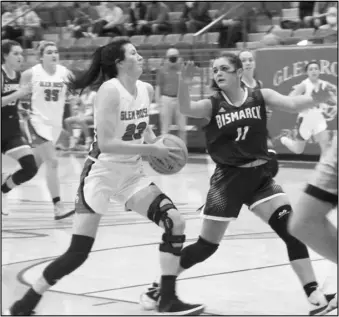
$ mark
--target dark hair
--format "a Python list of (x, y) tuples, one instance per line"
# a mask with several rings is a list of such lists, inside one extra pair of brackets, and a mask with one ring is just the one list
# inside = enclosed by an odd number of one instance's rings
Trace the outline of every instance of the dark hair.
[(305, 72), (307, 72), (310, 65), (314, 64), (318, 65), (318, 66), (320, 70), (320, 65), (318, 61), (316, 60), (312, 60), (306, 64), (305, 68)]
[[(229, 62), (229, 63), (235, 67), (235, 70), (242, 69), (242, 63), (238, 55), (224, 51), (222, 52), (221, 52), (220, 56), (215, 59), (223, 58), (227, 58)], [(211, 88), (216, 91), (220, 90), (220, 89), (214, 79), (212, 78)]]
[(125, 59), (125, 52), (124, 45), (131, 43), (129, 39), (125, 38), (119, 38), (121, 39), (114, 40), (110, 43), (104, 46), (97, 48), (92, 57), (92, 62), (88, 70), (74, 77), (69, 77), (68, 82), (68, 88), (70, 92), (74, 93), (78, 90), (81, 90), (80, 94), (86, 87), (91, 86), (96, 89), (100, 87), (103, 82), (109, 79), (114, 78), (118, 75), (117, 63)]
[(9, 54), (10, 53), (13, 46), (21, 46), (18, 42), (11, 40), (6, 39), (1, 41), (1, 63), (4, 63), (5, 61), (4, 56)]

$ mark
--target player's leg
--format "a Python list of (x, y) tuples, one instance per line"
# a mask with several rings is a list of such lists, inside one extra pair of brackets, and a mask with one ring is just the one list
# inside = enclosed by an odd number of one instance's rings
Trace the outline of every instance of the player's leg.
[(72, 273), (84, 263), (88, 257), (93, 245), (102, 214), (107, 212), (111, 192), (106, 184), (103, 183), (103, 179), (100, 175), (100, 171), (96, 171), (96, 177), (91, 173), (93, 162), (87, 159), (82, 173), (79, 187), (75, 203), (76, 214), (73, 221), (73, 226), (71, 242), (66, 252), (51, 262), (44, 270), (42, 274), (21, 299), (15, 302), (9, 310), (9, 315), (29, 315), (33, 314), (44, 293), (65, 276)]
[(80, 125), (79, 122), (80, 121), (79, 116), (73, 116), (69, 117), (64, 120), (65, 128), (68, 133), (70, 138), (69, 149), (71, 149), (75, 147), (77, 140), (78, 139), (73, 136), (73, 125), (78, 124)]
[(303, 287), (307, 297), (311, 305), (311, 313), (320, 307), (324, 309), (327, 307), (328, 303), (323, 293), (319, 290), (318, 285), (306, 245), (289, 233), (288, 228), (288, 222), (293, 211), (288, 198), (284, 193), (281, 187), (275, 183), (270, 176), (265, 175), (266, 171), (263, 170), (263, 177), (262, 175), (263, 184), (260, 189), (255, 192), (248, 204), (254, 213), (271, 227), (286, 245), (288, 256), (292, 267)]
[(279, 164), (277, 154), (275, 150), (274, 151), (274, 146), (271, 138), (268, 135), (267, 142), (267, 143), (269, 155), (271, 159), (268, 163), (268, 168), (271, 173), (273, 179), (278, 174), (279, 168)]
[(298, 117), (297, 122), (297, 134), (296, 139), (292, 139), (288, 137), (284, 136), (280, 139), (281, 143), (287, 147), (290, 151), (296, 154), (300, 154), (304, 152), (307, 141), (308, 140), (309, 140), (312, 134), (312, 129), (313, 129), (311, 121), (307, 115), (303, 116)]
[(169, 197), (162, 193), (160, 189), (153, 184), (141, 189), (142, 185), (136, 184), (133, 191), (138, 190), (126, 201), (126, 207), (146, 217), (164, 229), (164, 233), (162, 237), (162, 242), (159, 247), (160, 255), (161, 280), (160, 295), (160, 299), (158, 309), (158, 313), (169, 315), (179, 314), (184, 315), (193, 314), (195, 315), (203, 312), (205, 306), (198, 304), (188, 304), (184, 303), (177, 298), (175, 289), (181, 252), (185, 238), (184, 232), (185, 228), (185, 220), (175, 206)]
[(54, 145), (52, 141), (47, 141), (42, 143), (33, 149), (34, 154), (36, 158), (37, 162), (45, 163), (46, 173), (46, 183), (51, 196), (54, 207), (54, 216), (55, 220), (59, 220), (69, 216), (73, 213), (65, 210), (60, 198), (60, 180), (58, 170), (58, 160), (56, 151)]
[(338, 204), (338, 183), (337, 140), (336, 136), (332, 141), (332, 145), (321, 159), (316, 168), (316, 172), (313, 178), (310, 182), (301, 196), (297, 205), (296, 210), (290, 222), (290, 230), (292, 234), (323, 256), (333, 262), (337, 263), (338, 259), (337, 238), (337, 230), (327, 217), (328, 213)]
[(80, 117), (80, 124), (83, 132), (85, 136), (85, 140), (86, 148), (89, 148), (91, 144), (93, 141), (92, 136), (91, 138), (89, 126), (91, 124), (93, 124), (93, 117), (91, 116), (87, 116), (83, 115), (85, 116)]
[(2, 214), (7, 215), (8, 213), (6, 202), (6, 194), (12, 190), (13, 188), (26, 182), (33, 178), (36, 174), (38, 170), (36, 162), (34, 158), (33, 153), (31, 147), (27, 144), (25, 140), (21, 135), (16, 135), (18, 136), (13, 136), (13, 138), (4, 142), (2, 140), (2, 152), (20, 163), (21, 169), (18, 170), (2, 179), (1, 192), (2, 190)]
[(161, 97), (160, 114), (160, 120), (161, 134), (165, 134), (169, 133), (170, 129), (170, 125), (172, 124), (173, 116), (173, 109), (171, 106), (170, 98), (166, 97), (167, 96), (163, 96)]
[[(236, 219), (241, 208), (243, 199), (246, 194), (243, 184), (240, 171), (236, 168), (231, 168), (226, 171), (217, 167), (215, 172), (211, 179), (211, 187), (207, 196), (206, 205), (201, 214), (204, 219), (201, 233), (196, 242), (185, 247), (182, 251), (179, 265), (177, 275), (198, 263), (203, 262), (210, 257), (216, 252), (228, 226), (229, 222)], [(158, 298), (157, 291), (159, 284), (157, 280), (141, 295), (140, 304), (146, 309), (154, 309)]]
[(176, 123), (178, 126), (179, 133), (179, 137), (186, 143), (187, 143), (186, 122), (186, 116), (183, 115), (180, 111), (178, 101), (177, 99), (174, 99), (175, 107), (175, 117)]

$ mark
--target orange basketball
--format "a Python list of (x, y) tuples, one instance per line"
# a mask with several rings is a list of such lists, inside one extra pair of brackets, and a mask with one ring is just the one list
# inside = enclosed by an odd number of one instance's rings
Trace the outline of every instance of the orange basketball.
[(156, 140), (163, 139), (164, 144), (169, 147), (177, 147), (182, 149), (182, 151), (174, 154), (180, 156), (180, 159), (170, 158), (160, 159), (149, 155), (149, 163), (153, 170), (161, 174), (169, 175), (177, 173), (186, 165), (188, 158), (188, 151), (186, 145), (179, 137), (169, 134), (158, 136)]

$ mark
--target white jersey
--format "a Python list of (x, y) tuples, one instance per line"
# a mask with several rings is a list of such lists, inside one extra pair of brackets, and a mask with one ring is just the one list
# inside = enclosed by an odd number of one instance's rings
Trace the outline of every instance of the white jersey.
[[(125, 89), (118, 79), (114, 78), (109, 81), (113, 83), (119, 92), (119, 102), (118, 117), (117, 121), (112, 123), (115, 127), (115, 139), (134, 144), (141, 144), (144, 142), (144, 138), (143, 134), (149, 123), (149, 112), (151, 100), (150, 99), (146, 83), (138, 80), (136, 84), (137, 88), (137, 97), (135, 98)], [(135, 162), (140, 159), (140, 155), (125, 155), (101, 153), (95, 137), (95, 140), (92, 146), (89, 156), (100, 160), (110, 162), (118, 162), (122, 163), (129, 162)], [(96, 109), (96, 100), (94, 103)], [(96, 122), (93, 123), (96, 127)]]
[[(311, 96), (313, 91), (318, 91), (320, 88), (325, 86), (326, 84), (326, 82), (322, 80), (318, 80), (316, 84), (312, 83), (310, 79), (308, 78), (301, 82), (301, 84), (303, 84), (305, 88), (304, 94), (302, 95)], [(300, 115), (300, 116), (304, 116), (316, 108), (311, 108), (313, 109), (308, 109), (301, 112)], [(321, 113), (321, 109), (317, 112)]]
[(62, 127), (62, 121), (66, 99), (67, 87), (65, 83), (71, 72), (65, 67), (61, 65), (56, 65), (56, 72), (52, 75), (47, 73), (43, 68), (41, 64), (36, 64), (32, 69), (32, 82), (33, 86), (31, 102), (33, 114), (34, 113), (37, 121), (40, 119), (41, 123), (48, 124), (48, 122), (56, 126)]

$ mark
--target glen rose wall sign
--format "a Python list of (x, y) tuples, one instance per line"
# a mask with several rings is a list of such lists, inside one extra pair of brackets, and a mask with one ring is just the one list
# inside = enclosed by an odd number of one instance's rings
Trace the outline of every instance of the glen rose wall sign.
[[(322, 46), (292, 46), (276, 47), (260, 49), (256, 51), (256, 72), (257, 78), (263, 82), (263, 87), (273, 89), (282, 94), (288, 95), (293, 90), (293, 86), (299, 83), (307, 77), (304, 71), (305, 65), (312, 60), (316, 60), (320, 63), (321, 71), (320, 79), (327, 81), (338, 86), (338, 51), (336, 45), (324, 45)], [(294, 136), (296, 132), (295, 128), (297, 116), (297, 114), (290, 114), (279, 111), (274, 111), (272, 119), (268, 123), (270, 133), (272, 138), (276, 138), (283, 133)], [(337, 111), (337, 105), (329, 104), (321, 104), (321, 108), (327, 121), (328, 129), (333, 133), (337, 133), (338, 122)], [(305, 150), (304, 154), (318, 155), (320, 152), (319, 146), (310, 140)], [(277, 138), (275, 145), (276, 150), (280, 153), (291, 153), (287, 148), (280, 143)]]

